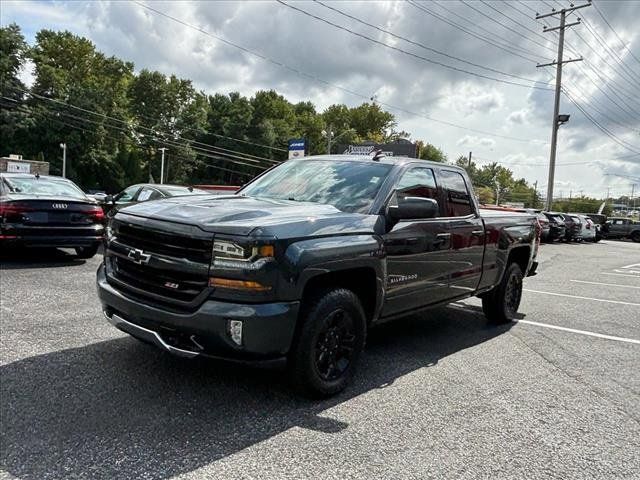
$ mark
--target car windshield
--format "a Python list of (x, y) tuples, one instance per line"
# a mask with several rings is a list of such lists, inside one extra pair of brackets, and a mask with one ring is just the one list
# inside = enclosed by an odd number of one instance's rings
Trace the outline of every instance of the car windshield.
[(5, 182), (12, 193), (26, 194), (31, 195), (41, 195), (60, 196), (80, 198), (84, 198), (86, 194), (70, 181), (62, 178), (41, 177), (31, 176), (19, 177), (5, 177)]
[(293, 160), (282, 164), (242, 189), (239, 194), (248, 196), (326, 204), (332, 205), (342, 211), (364, 213), (369, 209), (382, 184), (393, 166), (374, 162), (365, 162), (330, 160)]
[(170, 196), (194, 195), (203, 194), (208, 194), (209, 192), (202, 190), (190, 187), (176, 186), (162, 186), (162, 190)]

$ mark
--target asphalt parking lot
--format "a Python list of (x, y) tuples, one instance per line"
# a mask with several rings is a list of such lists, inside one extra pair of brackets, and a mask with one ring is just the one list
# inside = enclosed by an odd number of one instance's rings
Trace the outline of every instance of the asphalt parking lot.
[(123, 479), (192, 478), (640, 478), (640, 244), (605, 241), (597, 244), (542, 245), (538, 275), (526, 280), (520, 322), (505, 327), (487, 326), (476, 298), (380, 327), (372, 332), (354, 385), (337, 397), (316, 403), (295, 396), (279, 371), (258, 370), (201, 360), (179, 360), (123, 335), (102, 318), (93, 283), (100, 256), (83, 263), (63, 253), (1, 258), (0, 295), (2, 478), (40, 479), (57, 478)]

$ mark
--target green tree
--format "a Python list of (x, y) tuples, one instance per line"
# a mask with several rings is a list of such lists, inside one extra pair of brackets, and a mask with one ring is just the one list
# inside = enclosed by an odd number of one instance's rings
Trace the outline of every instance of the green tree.
[[(127, 148), (129, 139), (118, 120), (127, 120), (127, 87), (133, 76), (133, 64), (111, 57), (106, 57), (88, 40), (68, 32), (55, 32), (48, 30), (42, 30), (36, 34), (36, 43), (29, 53), (34, 64), (35, 80), (31, 91), (35, 94), (30, 102), (34, 124), (30, 131), (32, 146), (25, 152), (34, 155), (41, 150), (51, 165), (53, 173), (61, 173), (61, 164), (59, 142), (67, 143), (68, 176), (86, 188), (120, 187), (127, 181), (116, 159), (119, 151)], [(67, 103), (74, 105), (79, 108), (70, 108)], [(40, 97), (54, 100), (48, 101)]]
[(383, 142), (387, 136), (397, 125), (394, 115), (389, 112), (385, 111), (377, 103), (364, 103), (356, 107), (349, 109), (349, 114), (350, 120), (349, 127), (353, 128), (360, 139), (378, 142)]
[(169, 153), (165, 157), (168, 163), (171, 158), (171, 167), (165, 170), (165, 180), (180, 183), (187, 182), (191, 174), (206, 162), (197, 156), (200, 151), (205, 158), (210, 158), (211, 154), (194, 146), (193, 141), (204, 133), (209, 109), (209, 105), (205, 95), (196, 91), (189, 80), (180, 79), (174, 76), (167, 77), (161, 73), (144, 69), (132, 81), (128, 92), (130, 108), (137, 134), (138, 145), (147, 161), (142, 166), (154, 180), (159, 181), (161, 170), (159, 147), (169, 148)]
[(0, 29), (0, 98), (0, 136), (1, 154), (20, 153), (28, 142), (27, 136), (30, 125), (30, 113), (26, 106), (20, 106), (23, 102), (25, 87), (19, 78), (19, 73), (25, 61), (28, 51), (28, 47), (19, 27), (14, 23)]
[(444, 152), (440, 149), (429, 143), (425, 143), (421, 141), (417, 141), (418, 149), (418, 158), (426, 160), (434, 161), (443, 163), (447, 163), (447, 157)]

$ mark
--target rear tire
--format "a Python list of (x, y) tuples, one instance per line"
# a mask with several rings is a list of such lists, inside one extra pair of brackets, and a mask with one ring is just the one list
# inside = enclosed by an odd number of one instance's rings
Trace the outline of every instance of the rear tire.
[(89, 259), (96, 255), (97, 251), (98, 251), (99, 245), (94, 245), (96, 246), (86, 247), (79, 247), (75, 248), (76, 254), (76, 258), (81, 259)]
[(515, 319), (522, 295), (523, 281), (523, 275), (519, 265), (515, 263), (511, 263), (507, 268), (500, 283), (490, 292), (482, 298), (482, 303), (483, 311), (489, 322), (496, 324), (502, 324), (510, 322)]
[(311, 299), (303, 309), (299, 319), (300, 325), (289, 356), (289, 369), (293, 385), (306, 395), (312, 397), (326, 397), (336, 394), (344, 389), (351, 380), (365, 344), (367, 326), (364, 312), (359, 299), (352, 291), (344, 288), (336, 288), (322, 291)]

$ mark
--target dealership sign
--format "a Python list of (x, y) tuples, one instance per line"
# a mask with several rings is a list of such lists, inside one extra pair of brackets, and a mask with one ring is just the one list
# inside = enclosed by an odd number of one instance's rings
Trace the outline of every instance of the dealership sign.
[(306, 143), (304, 138), (300, 139), (292, 139), (288, 141), (288, 159), (296, 158), (300, 158), (305, 156)]
[[(357, 155), (372, 155), (374, 151), (378, 149), (376, 145), (349, 145), (347, 149), (344, 152), (344, 154)], [(382, 150), (385, 156), (392, 156), (394, 155), (393, 151), (386, 151)]]
[(10, 173), (30, 173), (30, 169), (31, 165), (29, 163), (8, 161), (7, 164), (7, 172)]

